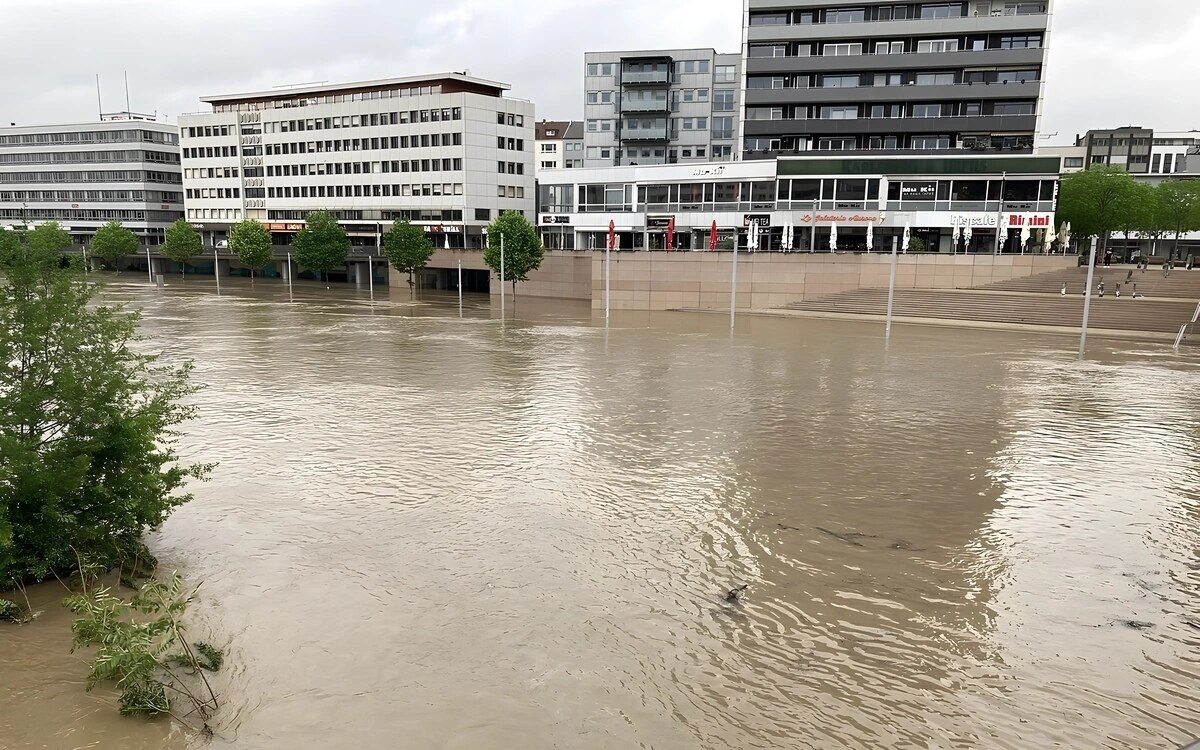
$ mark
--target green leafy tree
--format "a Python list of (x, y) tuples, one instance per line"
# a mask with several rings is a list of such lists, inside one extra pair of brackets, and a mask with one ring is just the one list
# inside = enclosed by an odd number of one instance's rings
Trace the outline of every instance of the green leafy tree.
[(21, 235), (17, 232), (0, 227), (0, 268), (13, 262), (20, 252), (22, 244), (22, 240)]
[(1160, 184), (1156, 190), (1159, 214), (1162, 225), (1167, 232), (1174, 233), (1174, 242), (1169, 258), (1176, 258), (1179, 254), (1179, 239), (1182, 234), (1200, 228), (1200, 185), (1194, 182), (1187, 182), (1176, 180), (1169, 180)]
[(56, 222), (51, 221), (39, 225), (26, 233), (26, 244), (36, 252), (47, 255), (52, 254), (59, 254), (71, 247), (72, 241), (70, 234)]
[(92, 255), (99, 258), (109, 265), (115, 266), (120, 258), (137, 254), (139, 247), (139, 242), (136, 235), (116, 221), (112, 221), (98, 229), (93, 238), (90, 247)]
[(191, 259), (200, 255), (202, 251), (202, 243), (200, 235), (186, 220), (181, 218), (176, 221), (167, 228), (160, 251), (164, 256), (181, 264), (183, 268), (182, 274), (186, 276), (186, 263)]
[(179, 491), (189, 478), (202, 478), (211, 467), (179, 465), (174, 447), (178, 426), (192, 416), (192, 409), (181, 402), (193, 390), (189, 384), (190, 366), (171, 367), (158, 364), (154, 355), (144, 354), (135, 334), (137, 315), (93, 303), (94, 285), (86, 283), (76, 269), (59, 264), (60, 254), (26, 244), (0, 270), (6, 282), (0, 285), (0, 464), (0, 581), (34, 581), (74, 570), (82, 557), (109, 569), (147, 555), (141, 540), (144, 530), (159, 526), (174, 508), (190, 499)]
[(424, 268), (434, 253), (434, 247), (421, 228), (413, 225), (406, 220), (398, 220), (382, 238), (383, 252), (392, 266), (402, 273), (407, 273), (410, 290), (414, 285), (414, 274)]
[(1058, 219), (1071, 222), (1073, 235), (1077, 237), (1099, 236), (1102, 244), (1102, 250), (1106, 250), (1110, 233), (1123, 225), (1118, 216), (1127, 203), (1129, 194), (1135, 190), (1136, 183), (1131, 175), (1119, 166), (1111, 165), (1093, 165), (1089, 170), (1068, 175), (1062, 180), (1058, 208)]
[(325, 211), (317, 211), (306, 215), (304, 228), (296, 234), (293, 243), (296, 261), (300, 266), (319, 271), (324, 279), (328, 271), (344, 265), (349, 247), (348, 237), (332, 213)]
[(253, 281), (255, 271), (259, 271), (271, 260), (273, 255), (271, 235), (260, 222), (253, 220), (245, 220), (234, 226), (229, 234), (229, 247), (243, 265), (251, 269), (251, 277)]
[(1157, 198), (1155, 188), (1145, 183), (1139, 183), (1135, 182), (1133, 186), (1120, 200), (1114, 210), (1116, 212), (1114, 228), (1124, 234), (1126, 250), (1131, 243), (1131, 235), (1138, 233), (1152, 222)]
[(488, 243), (483, 255), (484, 263), (499, 275), (501, 268), (501, 237), (503, 237), (504, 261), (504, 279), (512, 282), (514, 297), (517, 281), (528, 281), (528, 274), (539, 267), (544, 256), (544, 251), (535, 229), (521, 212), (514, 211), (505, 211), (492, 221), (488, 228)]

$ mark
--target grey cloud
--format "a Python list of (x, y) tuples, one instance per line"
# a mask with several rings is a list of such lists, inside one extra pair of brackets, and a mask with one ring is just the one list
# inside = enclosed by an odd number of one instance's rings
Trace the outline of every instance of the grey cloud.
[[(582, 59), (585, 50), (699, 46), (734, 52), (740, 48), (740, 3), (735, 0), (658, 0), (649, 4), (617, 0), (449, 0), (437, 3), (387, 0), (179, 0), (167, 3), (81, 0), (6, 0), (0, 61), (8, 72), (0, 81), (0, 122), (45, 122), (92, 119), (95, 115), (94, 72), (102, 76), (106, 110), (124, 107), (122, 71), (129, 70), (133, 109), (175, 114), (202, 109), (198, 97), (316, 80), (341, 81), (470, 69), (473, 75), (512, 83), (512, 96), (535, 100), (539, 118), (576, 118), (582, 113)], [(1076, 131), (1136, 122), (1162, 129), (1200, 128), (1200, 98), (1193, 96), (1200, 74), (1200, 52), (1189, 40), (1200, 39), (1200, 3), (1188, 0), (1057, 0), (1043, 130), (1060, 133), (1052, 142), (1067, 142)]]

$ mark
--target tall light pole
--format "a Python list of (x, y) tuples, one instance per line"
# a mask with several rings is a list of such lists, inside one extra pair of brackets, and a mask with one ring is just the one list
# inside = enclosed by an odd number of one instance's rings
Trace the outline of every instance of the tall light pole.
[[(1004, 193), (1006, 185), (1006, 178), (1007, 174), (1006, 171), (1002, 173), (1002, 179), (1000, 193), (998, 203), (995, 254), (997, 255), (1001, 254), (1002, 248), (1001, 232), (1004, 224), (1003, 217)], [(1005, 235), (1004, 240), (1008, 239)]]
[(1087, 278), (1084, 298), (1084, 308), (1082, 321), (1079, 354), (1081, 359), (1083, 358), (1085, 351), (1090, 309), (1090, 303), (1097, 251), (1097, 246), (1099, 241), (1098, 237), (1093, 237), (1091, 244)]
[(505, 266), (504, 239), (504, 235), (501, 231), (500, 242), (500, 275), (501, 297), (501, 307), (502, 319), (505, 318)]

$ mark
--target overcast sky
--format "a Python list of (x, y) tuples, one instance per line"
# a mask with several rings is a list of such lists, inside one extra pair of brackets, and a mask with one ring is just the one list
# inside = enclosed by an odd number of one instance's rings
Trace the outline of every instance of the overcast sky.
[[(0, 124), (90, 121), (96, 114), (95, 73), (100, 73), (105, 111), (124, 109), (123, 70), (129, 70), (132, 109), (175, 116), (204, 109), (197, 97), (315, 81), (339, 82), (469, 69), (474, 76), (512, 83), (512, 96), (535, 100), (539, 119), (577, 119), (582, 113), (583, 51), (702, 46), (732, 52), (740, 49), (740, 1), (734, 0), (445, 0), (430, 2), (397, 0), (0, 0)], [(1069, 143), (1076, 132), (1135, 123), (1159, 130), (1200, 130), (1200, 0), (1056, 0), (1043, 133), (1056, 134), (1042, 143)]]

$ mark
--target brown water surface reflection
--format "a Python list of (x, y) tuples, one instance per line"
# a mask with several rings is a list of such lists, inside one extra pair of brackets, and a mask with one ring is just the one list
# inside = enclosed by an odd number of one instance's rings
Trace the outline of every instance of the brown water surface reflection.
[[(375, 305), (349, 289), (298, 288), (295, 305), (278, 284), (227, 285), (224, 297), (191, 282), (161, 291), (119, 282), (107, 294), (143, 307), (152, 345), (197, 362), (199, 419), (186, 440), (190, 454), (221, 466), (152, 541), (166, 563), (205, 583), (196, 627), (230, 649), (218, 747), (669, 748), (895, 748), (1172, 747), (1199, 733), (1200, 617), (1198, 611), (1200, 367), (1159, 347), (1095, 342), (1089, 363), (1076, 362), (1071, 340), (932, 328), (898, 328), (886, 349), (876, 324), (744, 318), (731, 338), (724, 317), (687, 314), (618, 314), (608, 330), (584, 305), (517, 299), (514, 321), (472, 299), (460, 319), (454, 299), (381, 292)], [(80, 671), (48, 633), (66, 622), (54, 614), (22, 630), (0, 629), (0, 735), (17, 747), (125, 747), (205, 742), (78, 708)], [(749, 583), (741, 602), (725, 602), (722, 593)]]

